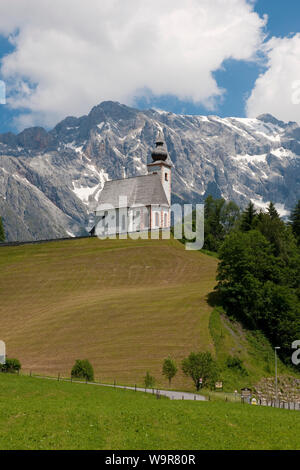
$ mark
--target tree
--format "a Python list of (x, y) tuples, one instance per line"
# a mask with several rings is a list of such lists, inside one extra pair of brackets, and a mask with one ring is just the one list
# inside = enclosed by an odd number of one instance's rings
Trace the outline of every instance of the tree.
[(174, 361), (169, 357), (165, 359), (163, 363), (162, 374), (167, 378), (169, 382), (169, 386), (171, 385), (171, 381), (174, 376), (176, 375), (177, 371), (177, 367)]
[(291, 214), (290, 220), (291, 222), (292, 230), (297, 241), (298, 245), (300, 245), (300, 199), (297, 204), (293, 210)]
[(89, 381), (93, 381), (94, 379), (94, 373), (93, 368), (89, 361), (87, 360), (76, 360), (71, 372), (71, 376), (75, 378), (81, 378), (85, 379)]
[(278, 281), (281, 275), (278, 261), (273, 254), (271, 246), (262, 234), (258, 231), (251, 231), (247, 232), (232, 232), (226, 239), (219, 252), (220, 260), (217, 277), (218, 283), (217, 288), (224, 308), (231, 314), (243, 320), (250, 326), (254, 326), (255, 320), (253, 313), (255, 310), (262, 294), (262, 286), (266, 280)]
[(242, 214), (241, 223), (241, 229), (244, 233), (245, 232), (249, 231), (255, 228), (255, 224), (257, 216), (257, 213), (255, 209), (254, 205), (250, 200), (250, 202), (247, 207)]
[(274, 203), (271, 200), (267, 208), (267, 213), (271, 219), (280, 219), (279, 214), (275, 207)]
[(300, 335), (300, 304), (297, 295), (297, 286), (299, 286), (299, 257), (296, 247), (290, 246), (290, 253), (287, 249), (287, 260), (285, 261), (283, 256), (275, 256), (272, 244), (257, 230), (253, 230), (246, 232), (232, 232), (226, 239), (219, 252), (220, 258), (218, 269), (218, 290), (222, 304), (228, 314), (236, 317), (249, 327), (262, 330), (274, 345), (281, 345), (281, 355), (288, 360), (290, 353), (289, 349), (292, 341)]
[(223, 198), (215, 199), (211, 196), (208, 196), (205, 201), (204, 213), (205, 221), (205, 227), (204, 225), (205, 235), (204, 248), (213, 251), (217, 251), (224, 239), (227, 233), (235, 227), (239, 218), (240, 211), (238, 207), (234, 202), (230, 201), (227, 203)]
[(153, 388), (155, 384), (155, 379), (154, 377), (150, 375), (149, 371), (147, 371), (146, 376), (144, 378), (144, 382), (145, 388)]
[(5, 240), (5, 232), (4, 230), (2, 218), (0, 216), (0, 242), (4, 242)]
[(217, 375), (217, 368), (216, 363), (212, 357), (210, 352), (191, 352), (189, 356), (182, 361), (182, 370), (185, 375), (191, 377), (195, 385), (197, 392), (200, 387), (200, 379), (202, 379), (202, 386), (212, 386), (216, 379)]
[(19, 360), (14, 358), (11, 359), (7, 358), (5, 363), (4, 364), (0, 364), (0, 370), (3, 372), (15, 373), (19, 371), (21, 368), (21, 364)]
[(274, 255), (278, 256), (284, 251), (285, 241), (286, 232), (287, 228), (284, 222), (280, 218), (276, 216), (272, 209), (266, 213), (260, 212), (257, 218), (257, 222), (256, 227), (265, 237), (273, 246)]
[(224, 228), (226, 234), (228, 234), (231, 230), (235, 229), (239, 221), (240, 217), (240, 209), (235, 202), (231, 201), (228, 201), (223, 207), (223, 209), (221, 215), (221, 222)]

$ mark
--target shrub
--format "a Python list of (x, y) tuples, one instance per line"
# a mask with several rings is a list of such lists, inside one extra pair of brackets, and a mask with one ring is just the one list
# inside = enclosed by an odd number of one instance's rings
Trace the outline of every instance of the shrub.
[(162, 374), (167, 378), (169, 382), (169, 386), (171, 385), (171, 381), (174, 376), (176, 375), (177, 371), (177, 367), (174, 361), (169, 357), (165, 359), (163, 363)]
[(153, 388), (155, 384), (155, 380), (153, 376), (152, 377), (148, 371), (147, 370), (146, 376), (144, 378), (144, 382), (145, 388)]
[(227, 367), (235, 370), (239, 372), (244, 375), (248, 375), (247, 371), (245, 368), (241, 359), (235, 356), (228, 356), (226, 362)]
[(71, 376), (75, 378), (81, 378), (85, 379), (89, 381), (93, 381), (94, 379), (94, 371), (92, 366), (88, 360), (76, 360), (71, 372)]
[(0, 370), (3, 372), (14, 373), (18, 372), (21, 368), (21, 364), (19, 360), (15, 358), (10, 359), (8, 358), (7, 357), (5, 364), (1, 364), (0, 366), (1, 368)]

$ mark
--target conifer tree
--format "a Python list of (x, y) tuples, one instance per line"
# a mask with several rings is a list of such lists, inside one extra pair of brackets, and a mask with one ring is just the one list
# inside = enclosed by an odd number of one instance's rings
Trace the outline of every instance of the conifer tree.
[(244, 233), (245, 232), (249, 231), (255, 228), (255, 224), (257, 216), (257, 213), (253, 203), (252, 204), (251, 200), (247, 207), (242, 214), (241, 225), (241, 229)]
[(267, 206), (267, 212), (270, 217), (272, 220), (280, 218), (278, 211), (277, 211), (275, 206), (273, 202), (272, 201), (269, 204), (268, 208)]
[(298, 244), (300, 244), (300, 199), (297, 204), (293, 210), (291, 214), (291, 224), (293, 232), (297, 240)]

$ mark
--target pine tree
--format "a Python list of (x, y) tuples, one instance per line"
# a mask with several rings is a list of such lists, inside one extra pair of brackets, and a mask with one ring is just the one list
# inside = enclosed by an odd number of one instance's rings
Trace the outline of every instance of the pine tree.
[(5, 233), (3, 225), (2, 219), (0, 216), (0, 242), (4, 242), (5, 240)]
[(255, 224), (257, 216), (257, 213), (255, 209), (254, 205), (251, 201), (245, 210), (242, 214), (241, 225), (241, 229), (244, 233), (245, 232), (249, 231), (255, 228)]
[(295, 236), (297, 240), (298, 244), (300, 244), (300, 199), (297, 204), (293, 210), (291, 214), (291, 219), (290, 217), (292, 229)]
[(271, 201), (269, 204), (268, 208), (267, 206), (267, 212), (270, 217), (272, 220), (281, 218), (280, 217), (279, 214), (275, 207), (274, 203)]

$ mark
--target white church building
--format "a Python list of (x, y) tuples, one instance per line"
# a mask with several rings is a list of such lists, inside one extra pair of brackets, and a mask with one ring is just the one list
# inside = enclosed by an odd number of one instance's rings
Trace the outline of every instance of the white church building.
[(171, 216), (170, 212), (171, 202), (171, 176), (172, 163), (170, 159), (162, 132), (159, 131), (154, 148), (151, 154), (152, 160), (147, 166), (148, 174), (139, 176), (115, 180), (106, 181), (100, 196), (98, 206), (95, 212), (95, 224), (91, 231), (91, 235), (107, 235), (158, 229), (166, 229), (170, 228), (171, 222)]

